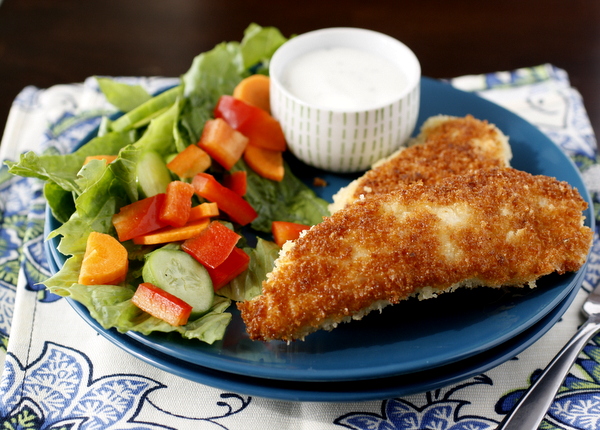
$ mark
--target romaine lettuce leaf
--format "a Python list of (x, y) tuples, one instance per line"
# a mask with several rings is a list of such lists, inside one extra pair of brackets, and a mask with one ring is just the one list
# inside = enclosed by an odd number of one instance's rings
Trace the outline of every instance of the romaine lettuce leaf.
[(79, 194), (74, 200), (75, 212), (59, 228), (49, 234), (48, 239), (58, 236), (62, 236), (59, 246), (59, 251), (65, 255), (75, 255), (85, 251), (87, 237), (92, 230), (103, 233), (114, 234), (114, 228), (112, 224), (112, 217), (122, 206), (131, 202), (129, 194), (131, 183), (126, 180), (132, 175), (126, 173), (127, 168), (134, 168), (134, 163), (128, 163), (120, 157), (114, 162), (108, 165), (100, 161), (93, 161), (80, 170), (80, 174), (75, 181), (79, 189)]
[(81, 220), (85, 221), (89, 225), (93, 231), (104, 233), (113, 233), (112, 216), (123, 206), (129, 202), (128, 196), (123, 183), (115, 175), (111, 165), (108, 165), (98, 177), (97, 181), (89, 183), (87, 188), (83, 191), (75, 201), (76, 210)]
[(119, 150), (132, 142), (128, 134), (120, 133), (109, 133), (103, 136), (94, 138), (75, 152), (64, 155), (38, 155), (31, 151), (21, 155), (19, 162), (6, 161), (10, 173), (21, 176), (34, 177), (47, 181), (53, 182), (65, 190), (79, 194), (81, 190), (77, 183), (78, 174), (87, 156), (94, 155), (117, 155)]
[(109, 103), (116, 107), (119, 111), (128, 112), (151, 99), (151, 95), (142, 87), (139, 85), (131, 85), (120, 82), (110, 78), (96, 77), (99, 86)]
[(105, 168), (102, 161), (94, 160), (83, 167), (84, 159), (90, 155), (116, 155), (123, 146), (131, 144), (131, 138), (128, 134), (116, 133), (109, 133), (103, 136), (95, 138), (71, 154), (61, 155), (52, 154), (38, 155), (33, 152), (22, 154), (18, 162), (8, 161), (4, 162), (9, 166), (9, 172), (15, 175), (38, 178), (46, 181), (44, 188), (44, 194), (55, 218), (61, 222), (66, 222), (75, 209), (74, 201), (87, 186), (88, 182), (101, 170)]
[(212, 117), (214, 108), (220, 96), (224, 94), (232, 94), (235, 87), (243, 77), (244, 71), (241, 62), (241, 56), (238, 42), (220, 43), (211, 50), (195, 57), (190, 68), (182, 77), (186, 104), (183, 108), (180, 121), (181, 125), (186, 131), (192, 142), (197, 142), (201, 135), (205, 122)]
[(182, 86), (177, 86), (159, 94), (115, 120), (110, 125), (112, 130), (119, 132), (135, 129), (148, 125), (152, 119), (156, 118), (167, 110), (172, 107), (173, 103), (180, 97), (182, 90)]
[(276, 27), (262, 27), (257, 24), (253, 23), (245, 30), (243, 39), (240, 47), (243, 60), (243, 68), (250, 69), (258, 65), (263, 70), (267, 71), (270, 59), (277, 49), (287, 40)]
[(137, 164), (141, 151), (133, 145), (129, 145), (120, 152), (119, 157), (110, 166), (110, 168), (115, 177), (120, 181), (128, 197), (130, 202), (136, 202), (139, 198), (139, 193), (136, 170)]
[(134, 147), (146, 151), (150, 150), (155, 151), (164, 157), (165, 156), (177, 152), (175, 141), (174, 131), (179, 115), (181, 104), (177, 99), (169, 108), (156, 118), (152, 119), (143, 135), (134, 143)]
[(330, 215), (327, 202), (319, 197), (299, 179), (294, 175), (286, 163), (285, 168), (285, 174), (283, 180), (278, 182), (263, 178), (254, 172), (244, 161), (240, 160), (233, 166), (232, 171), (242, 170), (247, 172), (247, 181), (248, 185), (245, 197), (259, 215), (251, 225), (255, 230), (270, 234), (272, 221), (289, 221), (309, 225), (313, 225), (321, 222), (324, 216)]
[(267, 274), (273, 270), (274, 262), (279, 254), (280, 248), (273, 242), (259, 238), (255, 248), (245, 248), (244, 250), (250, 257), (250, 261), (248, 269), (239, 276), (233, 280), (227, 285), (218, 290), (218, 294), (228, 298), (234, 301), (242, 301), (249, 300), (259, 295), (262, 290), (262, 283), (266, 278)]
[(45, 182), (43, 190), (44, 196), (48, 204), (55, 219), (62, 223), (66, 222), (75, 210), (75, 206), (74, 202), (73, 193), (65, 190), (54, 182), (48, 182)]

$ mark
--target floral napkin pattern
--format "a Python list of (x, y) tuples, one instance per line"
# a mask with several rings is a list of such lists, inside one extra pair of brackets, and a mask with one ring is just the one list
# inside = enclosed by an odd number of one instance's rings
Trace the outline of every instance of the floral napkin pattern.
[[(40, 283), (51, 274), (44, 250), (45, 203), (40, 180), (11, 176), (3, 164), (0, 174), (0, 427), (7, 429), (262, 429), (266, 428), (297, 429), (493, 429), (581, 323), (579, 308), (587, 293), (600, 282), (600, 246), (597, 235), (582, 289), (565, 315), (545, 336), (517, 357), (485, 373), (437, 390), (397, 398), (353, 403), (288, 402), (224, 391), (186, 380), (156, 368), (122, 351), (85, 324), (64, 299), (48, 293)], [(518, 70), (460, 77), (448, 81), (457, 88), (474, 92), (520, 115), (542, 130), (573, 159), (580, 170), (594, 201), (597, 219), (600, 207), (600, 166), (597, 162), (596, 140), (579, 93), (571, 86), (566, 72), (550, 64)], [(60, 85), (46, 89), (30, 87), (23, 89), (14, 102), (0, 147), (0, 160), (15, 160), (25, 151), (66, 153), (99, 124), (101, 117), (114, 111), (98, 90), (95, 79), (91, 78), (80, 84)], [(596, 429), (600, 423), (600, 341), (599, 337), (585, 348), (557, 396), (542, 426), (546, 429)], [(128, 82), (141, 84), (151, 93), (172, 85), (177, 80), (170, 78), (122, 78)]]

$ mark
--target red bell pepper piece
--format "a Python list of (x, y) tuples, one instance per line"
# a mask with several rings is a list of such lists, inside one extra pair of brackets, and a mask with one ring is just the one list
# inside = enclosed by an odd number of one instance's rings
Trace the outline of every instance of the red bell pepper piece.
[(248, 268), (250, 257), (241, 249), (236, 247), (222, 264), (213, 269), (207, 268), (209, 274), (213, 283), (213, 287), (215, 291), (228, 284), (232, 280), (242, 273)]
[(243, 226), (248, 224), (257, 218), (258, 214), (247, 201), (233, 191), (218, 183), (212, 175), (204, 173), (200, 173), (194, 177), (192, 181), (196, 194), (212, 202), (217, 203), (219, 210), (228, 214), (231, 220)]
[(216, 161), (227, 170), (230, 170), (237, 161), (241, 158), (248, 143), (248, 138), (232, 127), (223, 118), (215, 118), (207, 121), (204, 126), (203, 132), (199, 141), (198, 146), (205, 151)]
[(175, 326), (186, 325), (192, 310), (192, 306), (175, 296), (149, 283), (143, 283), (138, 286), (132, 298), (132, 303), (144, 311), (155, 317)]
[(160, 213), (166, 197), (165, 193), (161, 193), (132, 203), (121, 208), (119, 213), (113, 215), (112, 221), (117, 233), (118, 237), (121, 242), (134, 238), (134, 237), (144, 235), (150, 232), (166, 226), (165, 222), (160, 220)]
[(222, 118), (232, 127), (237, 130), (245, 124), (253, 121), (256, 114), (252, 106), (240, 100), (233, 97), (233, 96), (224, 95), (220, 97), (214, 110), (214, 114), (215, 118)]
[(218, 221), (212, 221), (208, 228), (203, 231), (197, 236), (186, 240), (181, 246), (183, 250), (192, 256), (205, 267), (213, 269), (222, 264), (232, 252), (241, 236), (236, 233)]
[(215, 118), (222, 118), (232, 127), (241, 133), (249, 139), (249, 144), (263, 148), (278, 151), (285, 151), (287, 146), (284, 133), (279, 122), (267, 112), (255, 106), (250, 105), (229, 95), (224, 95), (220, 97), (214, 111)]
[(166, 192), (166, 197), (159, 216), (160, 220), (173, 227), (181, 227), (186, 224), (189, 218), (194, 191), (194, 187), (190, 184), (180, 181), (173, 181), (168, 184)]
[(247, 171), (236, 171), (224, 177), (223, 182), (224, 186), (230, 189), (240, 196), (245, 196), (247, 189)]

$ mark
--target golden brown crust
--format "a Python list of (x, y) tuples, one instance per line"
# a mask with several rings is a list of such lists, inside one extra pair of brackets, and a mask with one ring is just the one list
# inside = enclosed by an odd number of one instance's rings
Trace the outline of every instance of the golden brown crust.
[(507, 137), (493, 125), (469, 115), (462, 117), (440, 116), (428, 118), (424, 124), (419, 135), (415, 140), (414, 144), (401, 150), (387, 159), (380, 162), (353, 183), (348, 190), (343, 190), (334, 197), (334, 203), (331, 207), (332, 212), (351, 201), (358, 199), (362, 195), (385, 194), (404, 186), (417, 182), (432, 185), (451, 175), (462, 174), (481, 169), (508, 167), (511, 155)]
[(583, 225), (582, 211), (588, 206), (577, 191), (564, 182), (546, 176), (535, 176), (509, 168), (478, 171), (468, 175), (450, 177), (433, 186), (425, 186), (419, 183), (386, 195), (378, 195), (357, 201), (332, 215), (295, 241), (277, 261), (275, 269), (264, 283), (262, 295), (250, 301), (238, 304), (250, 338), (264, 340), (279, 339), (291, 341), (321, 328), (332, 328), (338, 323), (358, 317), (380, 305), (392, 304), (433, 288), (435, 293), (461, 286), (520, 286), (533, 283), (542, 275), (578, 270), (585, 261), (592, 239), (592, 231)]

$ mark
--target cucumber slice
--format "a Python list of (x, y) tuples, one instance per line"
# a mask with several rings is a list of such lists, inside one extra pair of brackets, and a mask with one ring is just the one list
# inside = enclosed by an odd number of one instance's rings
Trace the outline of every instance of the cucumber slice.
[(162, 157), (156, 151), (148, 150), (141, 154), (137, 164), (136, 171), (139, 191), (143, 194), (143, 197), (151, 197), (157, 194), (166, 192), (167, 186), (172, 180), (170, 173)]
[(204, 266), (184, 251), (173, 249), (160, 248), (147, 255), (142, 274), (144, 282), (148, 282), (174, 295), (192, 306), (191, 318), (196, 318), (207, 312), (212, 306), (214, 295), (213, 285), (210, 276)]

